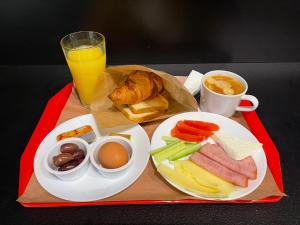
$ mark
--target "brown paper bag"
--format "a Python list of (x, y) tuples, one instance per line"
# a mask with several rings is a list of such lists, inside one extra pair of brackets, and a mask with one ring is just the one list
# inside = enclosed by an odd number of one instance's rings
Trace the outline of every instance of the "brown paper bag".
[(186, 112), (197, 111), (198, 105), (195, 99), (182, 85), (174, 76), (161, 71), (159, 71), (146, 67), (138, 65), (126, 65), (122, 66), (116, 66), (108, 67), (101, 77), (98, 80), (95, 93), (94, 98), (90, 106), (91, 112), (95, 118), (99, 128), (109, 128), (135, 124), (127, 118), (127, 117), (116, 108), (113, 103), (107, 96), (117, 87), (121, 85), (129, 74), (137, 70), (141, 71), (152, 72), (156, 74), (162, 78), (164, 86), (164, 90), (162, 94), (169, 100), (169, 108), (166, 113), (153, 119), (145, 121), (144, 122), (154, 121), (163, 119), (179, 113)]

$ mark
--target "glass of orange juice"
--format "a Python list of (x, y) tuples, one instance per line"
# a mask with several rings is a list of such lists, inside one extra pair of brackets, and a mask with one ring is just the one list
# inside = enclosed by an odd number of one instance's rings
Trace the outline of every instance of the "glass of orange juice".
[(62, 47), (66, 60), (72, 75), (75, 87), (80, 99), (81, 103), (85, 106), (87, 106), (91, 103), (95, 88), (97, 80), (102, 73), (105, 69), (106, 65), (106, 58), (105, 39), (103, 35), (99, 33), (91, 31), (81, 31), (79, 32), (72, 33), (62, 38), (60, 43)]

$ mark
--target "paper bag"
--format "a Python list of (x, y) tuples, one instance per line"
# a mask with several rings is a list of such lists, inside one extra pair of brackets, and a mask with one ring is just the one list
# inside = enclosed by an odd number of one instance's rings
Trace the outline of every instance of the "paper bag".
[(164, 114), (153, 119), (142, 122), (146, 122), (164, 119), (171, 116), (179, 113), (197, 111), (198, 105), (195, 99), (182, 85), (175, 77), (162, 71), (158, 71), (144, 66), (136, 65), (124, 65), (122, 66), (116, 66), (108, 67), (101, 77), (98, 79), (93, 100), (90, 106), (91, 112), (96, 120), (99, 129), (112, 128), (120, 126), (132, 125), (135, 123), (128, 119), (125, 115), (116, 108), (108, 96), (112, 93), (114, 89), (122, 85), (128, 75), (138, 70), (140, 71), (153, 72), (162, 78), (164, 86), (164, 90), (162, 94), (169, 102), (169, 108)]

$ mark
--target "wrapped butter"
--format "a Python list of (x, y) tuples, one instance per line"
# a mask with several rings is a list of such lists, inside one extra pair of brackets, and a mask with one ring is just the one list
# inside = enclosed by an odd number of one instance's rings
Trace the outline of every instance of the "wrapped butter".
[(89, 143), (93, 142), (96, 138), (96, 137), (95, 133), (90, 125), (87, 125), (80, 127), (73, 130), (67, 131), (58, 135), (56, 139), (59, 141), (68, 138), (75, 137), (83, 139)]

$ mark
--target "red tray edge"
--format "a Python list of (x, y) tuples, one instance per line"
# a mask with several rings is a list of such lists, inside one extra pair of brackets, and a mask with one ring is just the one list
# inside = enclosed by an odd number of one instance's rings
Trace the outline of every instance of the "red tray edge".
[(244, 200), (224, 201), (220, 201), (198, 200), (191, 199), (175, 200), (140, 200), (118, 201), (108, 201), (86, 202), (50, 202), (52, 203), (46, 202), (33, 202), (27, 203), (21, 202), (19, 203), (25, 207), (34, 208), (40, 207), (38, 208), (59, 207), (70, 207), (83, 206), (116, 205), (143, 205), (166, 204), (197, 204), (201, 203), (210, 204), (214, 203), (215, 204), (227, 204), (236, 203), (240, 204), (257, 203), (274, 203), (280, 201), (283, 196), (271, 196), (266, 198), (258, 200)]
[[(267, 158), (268, 164), (269, 167), (276, 183), (278, 187), (281, 192), (284, 192), (284, 188), (283, 184), (281, 167), (279, 151), (278, 150), (274, 144), (267, 131), (263, 125), (260, 119), (255, 111), (251, 111), (253, 112), (243, 112), (244, 119), (245, 119), (248, 125), (250, 130), (263, 145), (264, 150)], [(247, 106), (251, 105), (249, 101), (243, 101), (242, 100), (241, 105)]]
[[(33, 162), (35, 153), (38, 146), (45, 136), (53, 129), (72, 90), (72, 83), (69, 83), (61, 90), (49, 100), (47, 105), (30, 139), (21, 157), (20, 164), (19, 187), (18, 196), (21, 196), (24, 192), (31, 176), (33, 172)], [(192, 199), (176, 200), (140, 200), (118, 201), (76, 202), (53, 202), (49, 203), (45, 202), (31, 202), (29, 203), (21, 202), (19, 203), (25, 207), (29, 207), (33, 208), (38, 207), (59, 207), (82, 206), (109, 205), (126, 205), (149, 204), (186, 204), (209, 203), (221, 203), (225, 204), (232, 203), (272, 203), (280, 201), (283, 196), (270, 196), (266, 198), (257, 200), (250, 200), (218, 201), (196, 200)], [(251, 131), (257, 138), (260, 142), (264, 144), (264, 149), (268, 160), (268, 164), (277, 185), (282, 193), (284, 191), (282, 177), (279, 153), (255, 111), (250, 112), (244, 112), (243, 115)], [(249, 101), (242, 101), (240, 105), (249, 105)], [(49, 116), (57, 119), (55, 120), (48, 120)]]
[[(20, 162), (19, 188), (18, 193), (19, 196), (22, 195), (25, 190), (31, 176), (34, 170), (33, 167), (33, 162), (36, 150), (43, 139), (55, 126), (57, 121), (64, 106), (72, 90), (73, 84), (69, 83), (55, 95), (49, 100), (36, 127), (33, 132), (25, 149), (21, 157)], [(49, 117), (55, 117), (57, 120), (50, 120)]]

